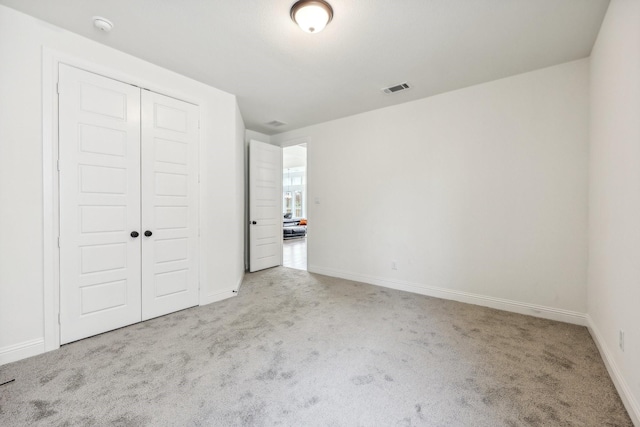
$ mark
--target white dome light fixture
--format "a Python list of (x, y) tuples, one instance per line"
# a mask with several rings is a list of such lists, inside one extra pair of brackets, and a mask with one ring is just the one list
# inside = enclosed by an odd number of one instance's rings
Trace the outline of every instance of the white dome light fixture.
[(109, 20), (105, 18), (99, 16), (95, 16), (91, 19), (93, 19), (93, 25), (99, 30), (106, 33), (110, 32), (113, 28), (114, 27), (113, 23)]
[(292, 20), (299, 25), (302, 30), (309, 33), (317, 33), (323, 30), (328, 23), (333, 19), (333, 10), (330, 4), (323, 0), (298, 0), (291, 8), (290, 15)]

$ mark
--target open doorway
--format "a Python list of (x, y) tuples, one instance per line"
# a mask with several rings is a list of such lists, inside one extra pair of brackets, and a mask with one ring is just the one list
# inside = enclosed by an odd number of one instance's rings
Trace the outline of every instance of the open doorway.
[(307, 270), (307, 150), (306, 143), (283, 148), (283, 192), (282, 196), (283, 208), (283, 266), (303, 270)]

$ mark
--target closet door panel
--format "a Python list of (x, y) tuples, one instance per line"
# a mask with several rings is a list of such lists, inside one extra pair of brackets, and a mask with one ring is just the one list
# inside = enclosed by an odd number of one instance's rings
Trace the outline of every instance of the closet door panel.
[(62, 64), (59, 70), (60, 243), (60, 303), (61, 343), (63, 344), (140, 321), (141, 292), (140, 287), (141, 265), (141, 239), (131, 237), (131, 231), (140, 231), (140, 90), (133, 86)]
[(142, 228), (152, 235), (143, 235), (142, 260), (142, 316), (143, 320), (197, 305), (199, 300), (199, 289), (197, 256), (198, 240), (198, 128), (199, 111), (197, 106), (149, 91), (142, 91)]

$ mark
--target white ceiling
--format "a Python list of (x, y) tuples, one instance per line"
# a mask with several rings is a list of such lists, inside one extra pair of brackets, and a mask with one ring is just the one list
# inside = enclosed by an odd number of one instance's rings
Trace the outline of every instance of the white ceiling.
[[(322, 33), (306, 34), (290, 20), (289, 13), (293, 0), (1, 0), (4, 4), (84, 36), (236, 95), (247, 129), (272, 134), (424, 97), (589, 56), (610, 0), (330, 0), (334, 10), (334, 19)], [(91, 17), (101, 15), (113, 21), (116, 27), (107, 35), (92, 27)], [(381, 94), (381, 88), (406, 81), (413, 86), (411, 90), (393, 95)], [(265, 124), (274, 120), (285, 122), (287, 126), (273, 127)]]

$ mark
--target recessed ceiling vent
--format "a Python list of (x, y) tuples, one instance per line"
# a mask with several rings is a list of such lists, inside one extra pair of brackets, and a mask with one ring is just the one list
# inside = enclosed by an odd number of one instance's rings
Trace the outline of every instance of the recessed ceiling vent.
[(382, 91), (387, 94), (391, 94), (410, 89), (409, 83), (405, 82), (404, 83), (398, 84), (390, 87), (384, 88), (383, 87)]
[(274, 120), (265, 124), (275, 127), (279, 127), (287, 124), (285, 123), (280, 121)]

